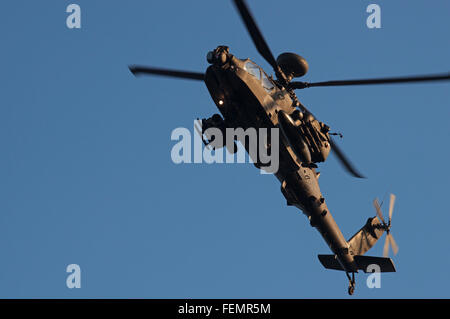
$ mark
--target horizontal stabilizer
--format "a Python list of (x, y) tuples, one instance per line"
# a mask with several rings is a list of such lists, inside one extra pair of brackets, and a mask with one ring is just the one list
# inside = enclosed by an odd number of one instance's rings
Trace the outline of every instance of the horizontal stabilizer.
[(326, 269), (340, 270), (344, 270), (343, 268), (337, 259), (335, 255), (318, 255), (319, 260)]
[(357, 265), (358, 269), (360, 269), (367, 273), (368, 272), (373, 272), (374, 267), (368, 270), (370, 271), (367, 271), (369, 266), (371, 265), (375, 265), (379, 267), (379, 271), (382, 272), (396, 272), (396, 271), (395, 267), (391, 258), (380, 257), (368, 256), (354, 256), (355, 261)]
[[(381, 257), (365, 256), (358, 255), (353, 257), (354, 259), (358, 270), (362, 270), (367, 273), (373, 271), (373, 269), (377, 270), (376, 267), (368, 269), (369, 266), (372, 265), (378, 266), (380, 272), (396, 272), (392, 259), (388, 258)], [(335, 255), (318, 255), (319, 260), (326, 269), (340, 270), (343, 271), (345, 270), (343, 268), (337, 259)]]

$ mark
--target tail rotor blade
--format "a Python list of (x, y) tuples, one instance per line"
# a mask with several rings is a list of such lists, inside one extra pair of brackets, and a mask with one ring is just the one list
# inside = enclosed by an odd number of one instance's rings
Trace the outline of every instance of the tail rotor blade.
[(379, 202), (377, 198), (373, 200), (373, 206), (375, 207), (378, 218), (380, 219), (383, 224), (384, 227), (383, 227), (386, 232), (386, 236), (383, 249), (383, 256), (388, 258), (389, 254), (389, 247), (392, 247), (392, 249), (395, 256), (398, 252), (399, 248), (392, 235), (390, 232), (391, 225), (390, 224), (395, 201), (395, 195), (391, 194), (390, 196), (389, 219), (389, 224), (386, 224), (381, 209)]
[(388, 235), (390, 243), (390, 244), (394, 253), (395, 256), (398, 252), (399, 248), (392, 235), (390, 234)]
[(389, 214), (389, 222), (390, 222), (392, 218), (393, 210), (395, 202), (396, 197), (395, 196), (394, 194), (391, 194), (390, 197)]
[(383, 255), (384, 257), (388, 257), (389, 253), (389, 235), (387, 235), (385, 239), (383, 250)]
[(381, 210), (377, 197), (373, 202), (373, 206), (375, 207), (377, 215), (380, 219), (383, 224), (387, 224), (386, 223), (384, 219), (383, 215), (381, 211)]

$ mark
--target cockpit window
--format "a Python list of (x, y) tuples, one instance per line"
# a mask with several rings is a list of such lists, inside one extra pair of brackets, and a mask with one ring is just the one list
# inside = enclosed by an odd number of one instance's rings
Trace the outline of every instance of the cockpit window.
[(263, 72), (262, 73), (262, 77), (261, 81), (263, 86), (266, 91), (270, 93), (273, 90), (274, 86), (272, 82), (268, 79), (267, 75)]
[(244, 65), (244, 69), (249, 73), (261, 81), (261, 83), (264, 89), (269, 93), (274, 89), (274, 85), (273, 83), (261, 69), (257, 65), (250, 61), (247, 61)]
[(254, 76), (259, 80), (261, 79), (261, 73), (260, 69), (257, 65), (250, 61), (249, 61), (245, 63), (244, 67), (247, 72)]

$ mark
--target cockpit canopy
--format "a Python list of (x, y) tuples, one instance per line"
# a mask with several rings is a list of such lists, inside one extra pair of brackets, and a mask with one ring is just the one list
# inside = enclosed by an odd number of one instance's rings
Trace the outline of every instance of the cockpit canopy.
[(248, 60), (244, 65), (244, 69), (258, 80), (259, 80), (264, 89), (269, 93), (271, 93), (272, 92), (274, 88), (274, 84), (273, 83), (259, 66), (252, 62), (252, 61)]

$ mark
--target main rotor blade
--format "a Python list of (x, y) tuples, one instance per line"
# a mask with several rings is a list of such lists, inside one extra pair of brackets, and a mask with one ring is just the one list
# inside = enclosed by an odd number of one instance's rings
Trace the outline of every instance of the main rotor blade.
[(396, 195), (392, 194), (390, 196), (389, 214), (389, 223), (391, 222), (393, 211), (394, 206), (396, 197), (394, 196)]
[(373, 202), (373, 206), (375, 207), (377, 215), (380, 219), (383, 224), (386, 224), (379, 204), (377, 197)]
[(383, 257), (388, 257), (389, 253), (389, 241), (388, 236), (390, 235), (386, 235), (386, 236), (383, 249)]
[(279, 69), (278, 68), (276, 61), (271, 51), (263, 37), (245, 2), (244, 0), (233, 0), (247, 29), (258, 51), (275, 70)]
[(341, 164), (342, 164), (349, 173), (355, 177), (360, 178), (366, 178), (358, 172), (344, 154), (330, 136), (330, 144), (332, 149), (336, 155)]
[(395, 256), (397, 254), (399, 249), (398, 246), (393, 237), (392, 234), (389, 234), (389, 238), (390, 244), (394, 253)]
[(136, 76), (143, 75), (156, 75), (172, 77), (179, 78), (195, 80), (199, 80), (203, 81), (205, 74), (198, 72), (193, 72), (174, 70), (156, 68), (140, 66), (133, 65), (129, 67), (130, 71)]
[(310, 83), (306, 82), (291, 82), (290, 84), (291, 88), (296, 89), (302, 89), (312, 87), (344, 86), (357, 85), (365, 85), (388, 84), (410, 83), (425, 82), (446, 81), (450, 81), (450, 71), (449, 73), (429, 75), (408, 76), (404, 77), (381, 78), (369, 79), (341, 80)]

